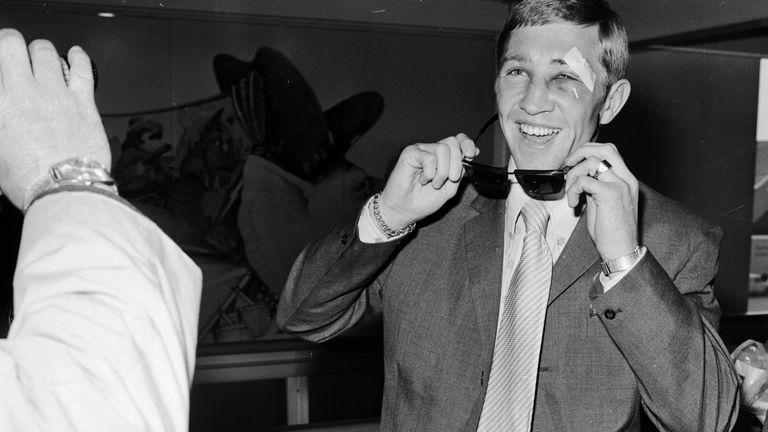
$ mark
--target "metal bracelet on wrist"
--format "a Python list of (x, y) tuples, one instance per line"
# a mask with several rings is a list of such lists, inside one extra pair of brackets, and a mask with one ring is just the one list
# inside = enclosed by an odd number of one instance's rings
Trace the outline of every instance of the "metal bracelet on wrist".
[(373, 214), (378, 226), (378, 228), (390, 238), (396, 237), (407, 234), (411, 232), (415, 229), (415, 223), (411, 223), (411, 224), (399, 230), (395, 230), (389, 227), (383, 219), (380, 213), (379, 206), (379, 199), (381, 194), (379, 193), (374, 195), (372, 203), (373, 210)]
[(51, 191), (58, 188), (73, 186), (80, 187), (82, 191), (86, 188), (100, 189), (106, 192), (118, 196), (118, 191), (114, 181), (107, 168), (95, 160), (84, 158), (71, 158), (59, 162), (51, 166), (47, 175), (35, 184), (32, 188), (22, 207), (24, 212), (39, 198), (46, 195)]
[(626, 270), (635, 265), (640, 259), (642, 255), (642, 247), (638, 244), (631, 253), (617, 258), (606, 261), (601, 261), (600, 263), (602, 272), (607, 276), (610, 276), (610, 274)]

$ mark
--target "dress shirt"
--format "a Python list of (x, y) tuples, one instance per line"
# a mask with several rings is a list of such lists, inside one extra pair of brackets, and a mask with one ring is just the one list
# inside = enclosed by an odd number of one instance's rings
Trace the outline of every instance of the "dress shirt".
[(0, 430), (12, 432), (57, 431), (113, 432), (124, 431), (187, 431), (189, 418), (189, 392), (194, 371), (201, 283), (201, 270), (153, 222), (119, 201), (91, 192), (61, 192), (40, 198), (26, 213), (14, 282), (14, 319), (7, 339), (0, 342)]

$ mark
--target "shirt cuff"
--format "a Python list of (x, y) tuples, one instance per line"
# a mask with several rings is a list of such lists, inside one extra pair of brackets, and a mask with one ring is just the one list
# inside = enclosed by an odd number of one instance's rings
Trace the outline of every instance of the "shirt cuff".
[(380, 230), (372, 212), (371, 208), (373, 197), (371, 197), (364, 206), (359, 217), (357, 227), (360, 240), (364, 243), (383, 243), (397, 240), (407, 234), (392, 237), (388, 237), (385, 233)]
[(613, 273), (609, 276), (606, 276), (602, 271), (599, 275), (599, 279), (602, 285), (603, 289), (603, 294), (607, 292), (613, 287), (620, 282), (627, 273), (630, 272), (645, 255), (647, 250), (644, 246), (640, 248), (640, 257), (630, 268), (617, 272)]

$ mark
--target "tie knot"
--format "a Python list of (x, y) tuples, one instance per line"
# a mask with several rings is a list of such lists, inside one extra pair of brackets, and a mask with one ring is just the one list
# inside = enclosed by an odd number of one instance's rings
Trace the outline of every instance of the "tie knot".
[(550, 216), (544, 205), (541, 201), (530, 199), (522, 208), (521, 212), (526, 228), (526, 232), (530, 232), (534, 231), (539, 232), (543, 235), (545, 235), (548, 221)]

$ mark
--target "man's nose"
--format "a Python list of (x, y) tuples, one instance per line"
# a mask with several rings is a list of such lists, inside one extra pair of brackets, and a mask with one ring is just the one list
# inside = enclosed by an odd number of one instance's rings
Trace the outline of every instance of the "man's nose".
[(520, 102), (520, 107), (527, 113), (533, 115), (553, 110), (553, 104), (548, 87), (542, 80), (531, 80), (525, 90), (523, 97)]

